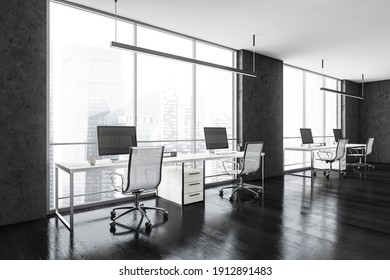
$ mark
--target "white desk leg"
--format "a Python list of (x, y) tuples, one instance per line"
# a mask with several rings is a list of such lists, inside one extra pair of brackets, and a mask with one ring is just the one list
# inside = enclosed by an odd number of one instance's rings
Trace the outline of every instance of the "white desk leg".
[(264, 154), (261, 158), (262, 162), (261, 164), (262, 166), (262, 187), (264, 191)]
[(55, 167), (55, 210), (57, 214), (58, 210), (58, 196), (59, 198), (58, 193), (58, 167)]
[(181, 190), (181, 205), (183, 209), (184, 203), (184, 170), (185, 166), (184, 162), (181, 163), (182, 171), (182, 175)]
[(203, 160), (203, 165), (202, 163), (203, 167), (202, 165), (203, 171), (203, 210), (205, 207), (205, 160)]
[(311, 179), (313, 179), (314, 173), (314, 151), (311, 151)]
[(73, 232), (74, 226), (74, 174), (72, 173), (70, 173), (70, 229), (68, 229), (72, 232)]
[(70, 225), (62, 215), (60, 214), (58, 209), (59, 205), (59, 195), (58, 178), (58, 169), (59, 168), (55, 167), (55, 213), (62, 223), (71, 231), (71, 229)]

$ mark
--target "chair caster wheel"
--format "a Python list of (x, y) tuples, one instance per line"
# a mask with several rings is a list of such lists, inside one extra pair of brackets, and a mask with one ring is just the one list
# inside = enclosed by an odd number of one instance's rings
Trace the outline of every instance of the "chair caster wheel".
[(116, 231), (115, 226), (116, 226), (116, 222), (114, 221), (113, 220), (110, 224), (110, 232), (115, 232)]
[(231, 196), (233, 195), (229, 196), (229, 201), (232, 202), (233, 200), (233, 196)]
[(219, 196), (222, 197), (223, 197), (223, 190), (220, 190), (219, 192)]
[(146, 222), (145, 224), (146, 230), (150, 230), (152, 225), (150, 224), (152, 223)]
[(323, 175), (326, 176), (327, 176), (327, 175), (326, 171), (323, 171)]
[(110, 214), (111, 216), (111, 220), (114, 220), (115, 216), (116, 218), (116, 213), (113, 209), (113, 212), (112, 210)]
[(168, 212), (166, 211), (164, 211), (163, 216), (164, 220), (167, 220), (168, 218)]
[(331, 175), (327, 174), (325, 175), (328, 180), (330, 176)]

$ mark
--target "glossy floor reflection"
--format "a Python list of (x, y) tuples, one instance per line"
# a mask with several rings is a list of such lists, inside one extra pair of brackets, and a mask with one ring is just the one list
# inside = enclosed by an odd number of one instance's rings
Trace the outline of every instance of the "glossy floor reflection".
[(109, 225), (111, 207), (78, 212), (75, 216), (75, 232), (72, 239), (67, 229), (54, 217), (42, 220), (0, 227), (0, 259), (307, 259), (390, 259), (390, 166), (379, 166), (374, 171), (350, 171), (347, 178), (340, 178), (334, 173), (329, 180), (319, 175), (311, 184), (311, 179), (289, 175), (266, 179), (264, 202), (252, 199), (250, 193), (240, 193), (233, 203), (228, 200), (229, 190), (223, 198), (219, 197), (217, 188), (206, 189), (206, 204), (198, 203), (181, 208), (162, 199), (154, 198), (143, 201), (144, 204), (166, 208), (169, 212), (169, 220), (164, 223), (162, 214), (151, 210), (147, 212), (153, 223), (151, 233), (145, 231), (144, 221), (140, 222), (140, 215), (131, 213), (120, 219), (115, 234), (111, 233)]

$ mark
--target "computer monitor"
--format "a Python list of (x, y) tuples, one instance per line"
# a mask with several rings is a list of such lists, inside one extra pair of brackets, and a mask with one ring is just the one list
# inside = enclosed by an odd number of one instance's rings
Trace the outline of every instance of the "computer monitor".
[(302, 144), (312, 144), (314, 143), (312, 133), (310, 128), (300, 128), (300, 132), (302, 141)]
[(98, 151), (100, 156), (109, 155), (121, 155), (129, 153), (129, 148), (137, 146), (136, 132), (136, 128), (133, 126), (97, 126)]
[(333, 129), (334, 136), (335, 138), (335, 142), (337, 142), (340, 140), (338, 139), (343, 139), (342, 133), (342, 129)]
[(225, 149), (229, 148), (226, 129), (225, 127), (204, 127), (205, 140), (206, 144), (206, 149), (209, 150), (221, 149)]

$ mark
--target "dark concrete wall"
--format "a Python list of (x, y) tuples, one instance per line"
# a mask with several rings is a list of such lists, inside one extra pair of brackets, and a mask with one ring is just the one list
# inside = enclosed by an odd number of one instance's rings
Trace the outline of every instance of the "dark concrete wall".
[(364, 84), (364, 99), (360, 105), (360, 141), (365, 143), (368, 137), (375, 137), (372, 154), (366, 159), (372, 162), (389, 163), (390, 161), (390, 80), (386, 80), (384, 81), (372, 82)]
[(46, 216), (46, 21), (46, 0), (0, 0), (0, 129), (0, 225), (13, 223), (40, 218)]
[[(256, 78), (244, 76), (239, 76), (238, 83), (238, 140), (242, 143), (253, 141), (264, 141), (265, 163), (265, 177), (277, 176), (283, 174), (283, 61), (257, 54), (255, 60)], [(238, 51), (238, 64), (240, 68), (252, 72), (253, 66), (253, 53), (245, 50)]]
[[(342, 105), (345, 111), (345, 127), (343, 127), (343, 136), (348, 139), (349, 139), (349, 143), (360, 143), (360, 103), (365, 101), (354, 98), (344, 97), (343, 100)], [(344, 80), (343, 83), (344, 88), (344, 92), (355, 95), (361, 96), (361, 85), (352, 81)]]

